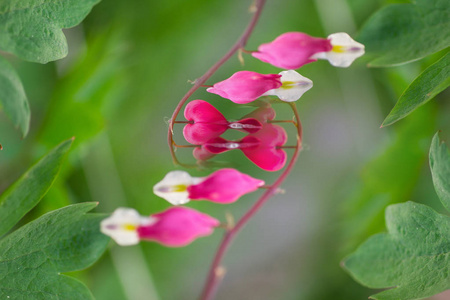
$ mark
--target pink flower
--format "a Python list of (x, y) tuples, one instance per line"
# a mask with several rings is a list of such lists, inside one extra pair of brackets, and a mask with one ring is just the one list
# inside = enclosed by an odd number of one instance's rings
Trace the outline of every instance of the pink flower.
[(273, 42), (261, 45), (256, 52), (251, 53), (254, 57), (278, 67), (288, 69), (296, 69), (308, 63), (316, 61), (318, 59), (325, 59), (329, 61), (331, 65), (338, 67), (349, 67), (355, 59), (363, 55), (365, 50), (363, 45), (355, 41), (346, 33), (341, 32), (329, 35), (327, 39), (312, 37), (304, 33), (296, 32), (290, 32), (283, 34), (276, 38)]
[(206, 177), (191, 177), (187, 172), (181, 171), (173, 171), (168, 173), (161, 182), (157, 183), (153, 189), (155, 194), (165, 199), (174, 205), (184, 204), (192, 200), (207, 200), (218, 203), (225, 204), (234, 202), (240, 198), (244, 194), (257, 190), (260, 186), (264, 185), (264, 181), (253, 178), (234, 169), (222, 169), (213, 173)]
[(184, 113), (185, 117), (190, 123), (186, 125), (183, 130), (183, 134), (186, 140), (187, 141), (192, 144), (201, 144), (211, 139), (219, 136), (229, 128), (246, 132), (253, 133), (262, 128), (262, 124), (257, 120), (253, 118), (248, 118), (234, 122), (228, 122), (222, 114), (213, 106), (207, 102), (202, 100), (194, 100), (187, 104)]
[(241, 149), (245, 156), (258, 166), (267, 171), (278, 171), (285, 166), (287, 159), (287, 154), (281, 147), (287, 142), (287, 135), (283, 127), (274, 124), (266, 123), (261, 130), (256, 133), (246, 136), (241, 142), (253, 142), (256, 140), (260, 141), (256, 147), (248, 147)]
[(172, 207), (163, 212), (146, 217), (140, 216), (136, 210), (124, 208), (118, 208), (112, 215), (101, 222), (101, 232), (111, 237), (120, 245), (132, 245), (136, 244), (141, 240), (146, 240), (155, 241), (169, 247), (180, 247), (188, 244), (199, 237), (210, 235), (215, 227), (219, 226), (219, 221), (207, 215), (192, 209), (183, 207)]
[(207, 89), (208, 92), (220, 95), (222, 97), (239, 104), (243, 104), (251, 102), (263, 95), (267, 91), (281, 87), (282, 84), (280, 80), (281, 75), (275, 74), (261, 74), (249, 71), (238, 71), (229, 78), (213, 85), (213, 87)]
[(220, 203), (231, 203), (236, 201), (243, 195), (254, 191), (264, 184), (263, 180), (256, 179), (248, 175), (241, 173), (237, 170), (228, 168), (219, 170), (213, 173), (204, 180), (198, 184), (189, 186), (187, 189), (188, 190), (190, 199), (194, 200), (199, 199), (207, 199), (213, 202)]
[(153, 225), (137, 227), (137, 231), (140, 239), (154, 241), (158, 242), (166, 246), (173, 247), (179, 247), (187, 245), (197, 238), (210, 235), (213, 231), (220, 223), (219, 221), (207, 215), (186, 207), (172, 207), (163, 212), (151, 216), (157, 220)]
[(278, 36), (275, 40), (270, 43), (263, 44), (258, 47), (258, 51), (251, 53), (254, 57), (278, 67), (286, 69), (296, 69), (308, 63), (316, 61), (312, 56), (317, 53), (322, 52), (326, 52), (332, 50), (332, 46), (329, 40), (321, 38), (316, 38), (300, 32), (289, 32)]
[(239, 141), (229, 141), (221, 137), (214, 138), (204, 144), (200, 147), (195, 149), (193, 153), (194, 157), (199, 160), (205, 160), (210, 158), (217, 154), (236, 149), (240, 149), (244, 154), (248, 158), (259, 167), (267, 171), (277, 171), (284, 167), (287, 157), (285, 152), (281, 147), (287, 142), (287, 135), (283, 127), (274, 124), (266, 123), (261, 130), (253, 134), (248, 135)]

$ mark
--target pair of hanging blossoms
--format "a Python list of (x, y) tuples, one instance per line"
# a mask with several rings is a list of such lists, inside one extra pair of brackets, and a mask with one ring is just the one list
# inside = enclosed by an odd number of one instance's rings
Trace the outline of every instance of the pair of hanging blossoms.
[[(262, 74), (250, 71), (239, 71), (227, 79), (211, 86), (206, 90), (239, 104), (249, 103), (263, 96), (276, 96), (281, 100), (287, 102), (296, 101), (314, 85), (312, 81), (293, 70), (320, 59), (326, 59), (335, 67), (349, 67), (356, 58), (364, 55), (364, 45), (356, 42), (346, 33), (331, 34), (327, 39), (314, 37), (298, 32), (290, 32), (281, 35), (271, 42), (258, 47), (258, 51), (250, 51), (252, 56), (277, 67), (288, 69), (277, 74)], [(275, 117), (275, 111), (269, 106), (261, 107), (238, 121), (230, 122), (213, 106), (202, 100), (194, 100), (186, 106), (185, 116), (188, 121), (183, 130), (183, 135), (188, 142), (199, 146), (194, 149), (193, 154), (198, 160), (208, 159), (217, 154), (234, 149), (240, 149), (250, 160), (263, 169), (269, 171), (277, 171), (285, 165), (287, 156), (282, 148), (288, 137), (282, 127), (270, 123)], [(112, 215), (101, 222), (101, 232), (110, 236), (120, 245), (135, 245), (141, 240), (155, 241), (170, 247), (178, 247), (187, 245), (199, 237), (210, 235), (216, 227), (220, 226), (220, 221), (190, 208), (174, 206), (165, 211), (147, 217), (141, 216), (134, 209), (118, 208)], [(191, 200), (207, 200), (217, 203), (225, 204), (235, 202), (243, 195), (263, 187), (265, 182), (233, 169), (221, 169), (206, 177), (192, 177), (185, 171), (173, 171), (168, 173), (163, 180), (154, 186), (154, 193), (174, 205), (186, 204)], [(230, 128), (248, 133), (246, 137), (238, 141), (229, 141), (219, 136)]]
[[(210, 235), (216, 227), (220, 225), (219, 221), (207, 215), (186, 207), (172, 207), (163, 212), (146, 217), (139, 215), (136, 210), (127, 208), (119, 208), (108, 218), (101, 221), (101, 231), (112, 238), (120, 245), (124, 246), (137, 244), (141, 240), (155, 241), (168, 247), (180, 247), (188, 244), (199, 237)], [(212, 202), (224, 204), (235, 202), (243, 195), (254, 191), (263, 186), (265, 181), (257, 179), (233, 169), (221, 169), (205, 177), (193, 177), (183, 171), (173, 171), (168, 173), (163, 180), (155, 185), (153, 190), (155, 194), (165, 199), (173, 205), (180, 205), (185, 204), (192, 200), (208, 200)]]
[[(267, 171), (277, 171), (284, 167), (288, 156), (282, 148), (287, 140), (287, 134), (283, 127), (268, 122), (275, 118), (275, 112), (271, 106), (267, 103), (235, 122), (230, 122), (213, 106), (207, 102), (202, 100), (193, 100), (186, 106), (184, 115), (188, 122), (183, 129), (183, 134), (185, 138), (189, 143), (197, 145), (193, 151), (193, 156), (199, 161), (204, 161), (224, 152), (237, 149), (242, 151), (245, 156), (259, 167)], [(232, 129), (248, 133), (248, 135), (237, 141), (231, 141), (220, 137), (227, 129)]]

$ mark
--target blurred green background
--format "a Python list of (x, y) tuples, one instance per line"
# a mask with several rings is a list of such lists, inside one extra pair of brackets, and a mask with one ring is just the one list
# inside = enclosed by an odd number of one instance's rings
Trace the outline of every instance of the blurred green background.
[[(54, 209), (76, 202), (99, 201), (98, 211), (110, 213), (119, 206), (135, 207), (141, 214), (152, 214), (169, 207), (169, 203), (153, 195), (152, 188), (168, 171), (180, 168), (173, 165), (166, 141), (167, 121), (179, 100), (191, 86), (188, 80), (195, 80), (225, 53), (238, 38), (251, 17), (248, 11), (251, 1), (233, 0), (201, 0), (137, 1), (102, 0), (80, 26), (65, 31), (69, 45), (69, 56), (62, 60), (44, 65), (29, 63), (7, 56), (19, 72), (31, 105), (32, 117), (30, 134), (24, 140), (0, 111), (0, 142), (4, 148), (0, 153), (0, 191), (4, 190), (44, 153), (65, 139), (76, 136), (75, 144), (61, 175), (39, 206), (26, 216), (24, 223)], [(427, 162), (427, 155), (433, 134), (440, 129), (444, 140), (450, 138), (450, 104), (441, 100), (448, 97), (448, 90), (406, 118), (389, 127), (380, 129), (380, 125), (403, 90), (427, 65), (438, 59), (438, 55), (405, 66), (386, 69), (366, 69), (364, 56), (347, 69), (337, 69), (322, 61), (304, 66), (299, 72), (314, 81), (314, 87), (297, 103), (304, 129), (304, 150), (295, 169), (283, 186), (286, 192), (273, 198), (239, 235), (225, 259), (227, 273), (216, 299), (280, 299), (284, 300), (311, 299), (367, 299), (374, 291), (359, 286), (339, 266), (340, 261), (371, 234), (384, 230), (384, 208), (389, 204), (410, 200), (430, 205), (440, 212), (444, 212), (434, 192)], [(221, 229), (209, 237), (203, 238), (184, 248), (166, 248), (154, 243), (122, 248), (114, 244), (99, 262), (90, 269), (72, 274), (86, 283), (98, 300), (181, 299), (196, 299), (200, 292), (210, 263), (222, 235)], [(246, 49), (252, 50), (286, 31), (303, 31), (315, 37), (342, 31), (354, 36), (367, 18), (382, 5), (403, 1), (361, 0), (269, 0)], [(224, 206), (205, 202), (189, 203), (190, 206), (223, 220), (227, 211), (238, 219), (262, 192), (256, 192), (231, 205)], [(234, 57), (211, 78), (209, 84), (222, 80), (239, 70), (251, 70), (263, 73), (279, 73), (279, 69), (245, 55), (245, 67)], [(219, 161), (233, 161), (233, 167), (271, 183), (280, 173), (266, 173), (254, 166), (237, 150), (219, 156)], [(199, 89), (191, 99), (206, 99), (231, 119), (237, 119), (251, 111), (251, 107), (242, 107)], [(278, 120), (292, 117), (287, 105), (276, 105)], [(190, 149), (181, 149), (176, 152), (182, 161), (193, 162)], [(182, 144), (182, 125), (176, 125), (175, 140)], [(212, 171), (189, 170), (192, 175), (204, 176)], [(294, 129), (286, 126), (290, 134), (289, 145), (295, 142)]]

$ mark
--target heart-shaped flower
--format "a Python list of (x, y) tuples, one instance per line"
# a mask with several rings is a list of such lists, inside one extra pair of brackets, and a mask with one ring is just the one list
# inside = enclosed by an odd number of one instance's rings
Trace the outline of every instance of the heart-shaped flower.
[(202, 100), (193, 100), (187, 104), (184, 112), (185, 118), (190, 122), (183, 128), (183, 134), (187, 142), (194, 144), (201, 144), (211, 139), (219, 136), (228, 129), (233, 129), (250, 133), (253, 133), (262, 128), (262, 124), (257, 120), (253, 118), (247, 118), (234, 122), (229, 122), (214, 106), (207, 102)]
[(119, 208), (109, 217), (103, 220), (100, 225), (101, 232), (113, 238), (118, 244), (123, 246), (136, 244), (141, 240), (155, 241), (166, 246), (173, 247), (181, 247), (189, 244), (194, 240), (199, 237), (210, 235), (213, 231), (215, 227), (219, 226), (219, 221), (207, 215), (186, 207), (172, 207), (163, 212), (152, 215), (148, 217), (140, 216), (136, 210), (125, 208)]
[(240, 198), (244, 194), (254, 191), (264, 184), (264, 181), (252, 177), (230, 168), (226, 168), (214, 172), (206, 177), (191, 177), (186, 171), (173, 171), (168, 173), (163, 180), (156, 184), (153, 189), (155, 194), (165, 199), (174, 205), (184, 204), (192, 200), (207, 200), (218, 203), (225, 204), (234, 202)]
[(229, 78), (215, 84), (211, 87), (207, 89), (208, 92), (220, 95), (222, 97), (239, 104), (245, 104), (253, 101), (260, 97), (265, 93), (270, 90), (278, 88), (283, 84), (280, 82), (281, 75), (275, 74), (264, 74), (248, 71), (240, 71), (235, 73)]

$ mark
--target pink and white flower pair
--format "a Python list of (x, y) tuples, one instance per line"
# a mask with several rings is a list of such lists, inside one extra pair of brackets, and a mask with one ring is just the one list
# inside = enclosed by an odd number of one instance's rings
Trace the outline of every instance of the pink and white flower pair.
[(206, 177), (193, 177), (188, 173), (184, 171), (174, 171), (170, 172), (158, 183), (153, 188), (154, 193), (174, 205), (180, 205), (188, 203), (191, 200), (208, 200), (212, 202), (224, 204), (232, 203), (239, 199), (243, 195), (252, 192), (264, 185), (264, 181), (242, 173), (234, 169), (226, 168), (214, 172)]
[(250, 103), (262, 96), (267, 95), (277, 96), (281, 100), (287, 102), (292, 102), (297, 100), (307, 91), (312, 88), (313, 82), (309, 79), (292, 70), (283, 71), (278, 74), (261, 74), (249, 71), (241, 71), (237, 72), (227, 79), (217, 83), (207, 89), (208, 92), (213, 93), (230, 100), (235, 103), (242, 104)]
[(163, 212), (146, 217), (140, 215), (136, 210), (127, 208), (118, 208), (112, 215), (101, 222), (100, 228), (102, 233), (109, 236), (115, 240), (117, 244), (124, 246), (133, 245), (137, 244), (141, 240), (155, 241), (166, 246), (173, 247), (178, 247), (185, 246), (197, 238), (210, 235), (216, 227), (220, 225), (219, 221), (207, 215), (186, 207), (172, 207)]
[(347, 67), (351, 65), (353, 61), (364, 54), (364, 45), (355, 41), (346, 33), (341, 32), (329, 35), (327, 39), (312, 37), (304, 33), (298, 32), (288, 32), (279, 36), (273, 41), (259, 46), (258, 51), (252, 53), (252, 56), (277, 67), (288, 69), (297, 69), (304, 65), (315, 61), (318, 59), (325, 59), (329, 61), (331, 65), (338, 67)]

